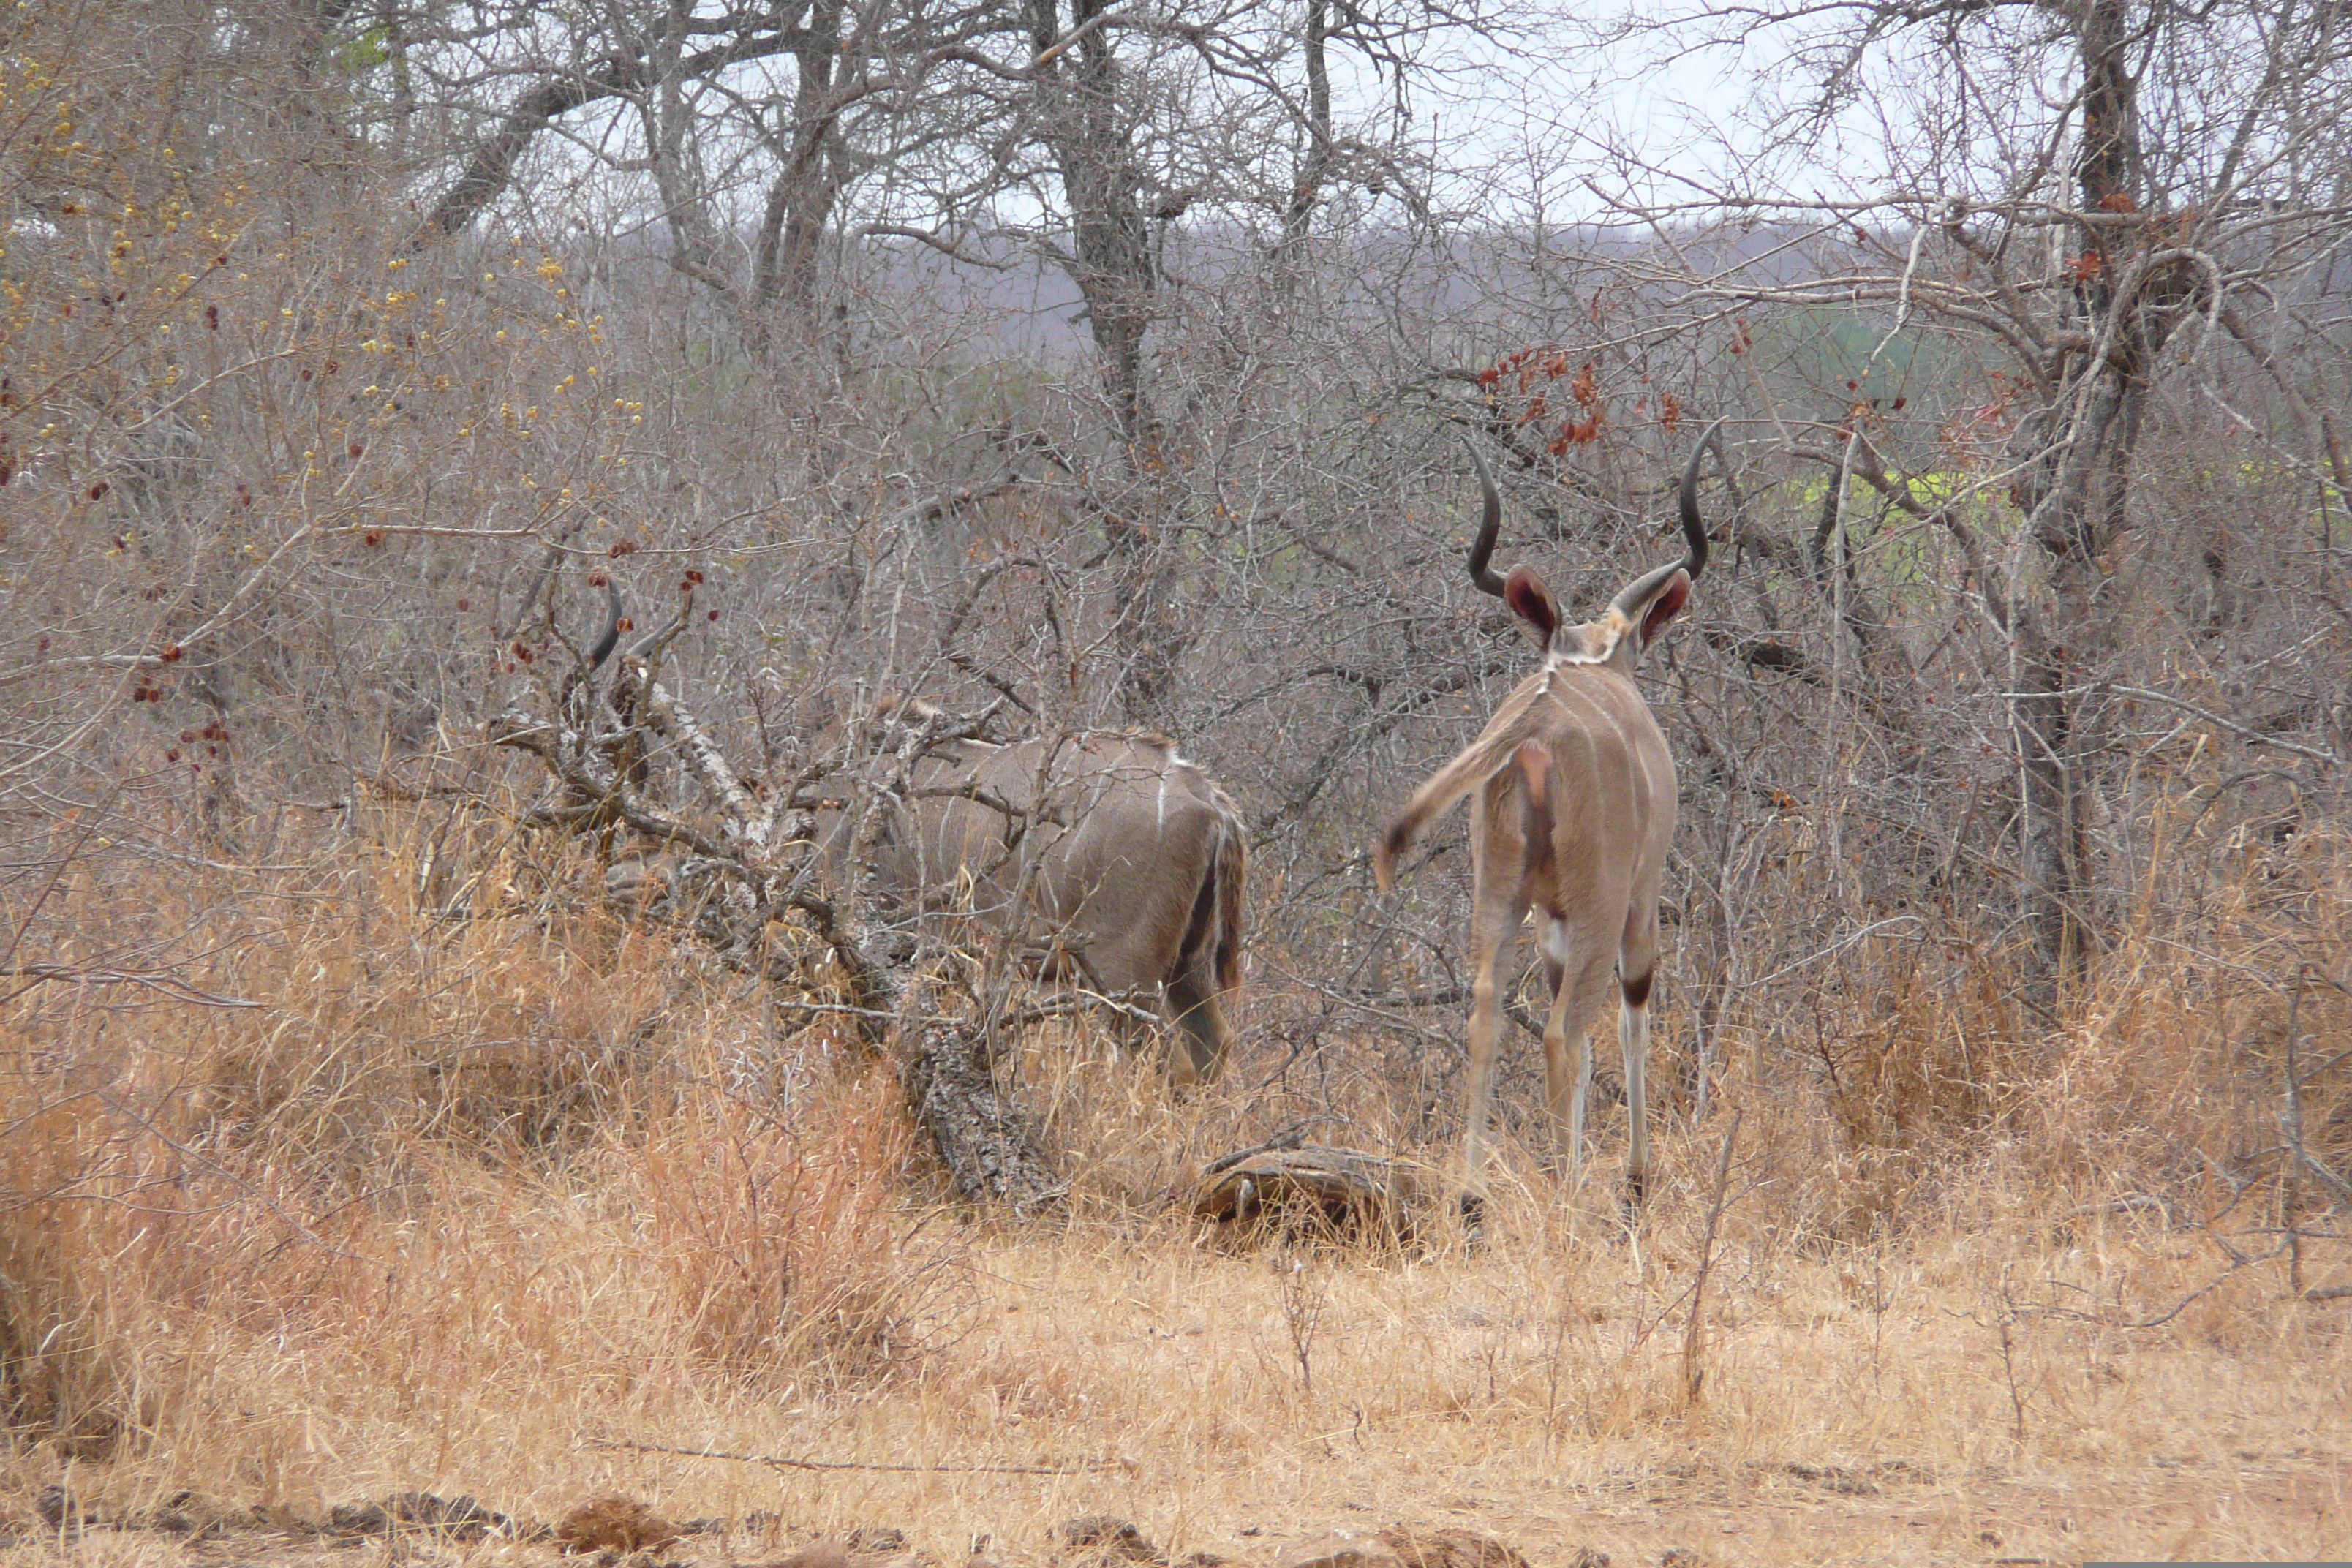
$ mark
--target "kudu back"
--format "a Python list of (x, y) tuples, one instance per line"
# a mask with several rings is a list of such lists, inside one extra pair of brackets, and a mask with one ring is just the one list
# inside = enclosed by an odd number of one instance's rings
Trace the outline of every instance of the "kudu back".
[[(1618, 992), (1629, 1122), (1628, 1196), (1638, 1205), (1648, 1176), (1646, 1097), (1647, 1006), (1658, 949), (1657, 899), (1676, 813), (1677, 778), (1668, 745), (1633, 676), (1640, 656), (1685, 606), (1709, 550), (1696, 495), (1700, 461), (1721, 423), (1702, 434), (1683, 473), (1677, 502), (1687, 551), (1683, 561), (1651, 571), (1620, 592), (1599, 620), (1568, 626), (1542, 579), (1523, 564), (1502, 579), (1487, 565), (1499, 527), (1502, 502), (1484, 458), (1471, 446), (1484, 500), (1482, 525), (1470, 554), (1470, 574), (1480, 590), (1503, 597), (1544, 653), (1540, 667), (1508, 695), (1477, 739), (1423, 784), (1388, 825), (1374, 849), (1375, 874), (1383, 890), (1414, 834), (1467, 795), (1472, 798), (1473, 900), (1470, 929), (1473, 983), (1464, 1209), (1475, 1220), (1480, 1202), (1495, 1059), (1501, 1025), (1497, 962), (1532, 910), (1552, 996), (1544, 1033), (1548, 1115), (1572, 1176), (1580, 1171), (1592, 1066), (1590, 1030), (1613, 984)], [(1567, 1057), (1571, 1039), (1579, 1049), (1572, 1075)]]
[[(870, 864), (884, 889), (899, 900), (958, 909), (998, 930), (1045, 947), (1044, 976), (1119, 998), (1155, 1000), (1178, 1034), (1168, 1065), (1177, 1088), (1216, 1078), (1231, 1051), (1241, 972), (1247, 842), (1239, 811), (1215, 782), (1161, 737), (1143, 733), (1085, 731), (1000, 744), (963, 738), (925, 746), (883, 808), (871, 836)], [(842, 820), (830, 835), (829, 850), (837, 858), (848, 850), (851, 825)], [(885, 707), (905, 721), (928, 715), (927, 706), (904, 699)]]

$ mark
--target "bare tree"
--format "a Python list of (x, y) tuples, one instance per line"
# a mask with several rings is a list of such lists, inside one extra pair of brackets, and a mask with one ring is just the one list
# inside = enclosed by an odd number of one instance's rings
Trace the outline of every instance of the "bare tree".
[[(2300, 395), (2272, 339), (2310, 342), (2352, 226), (2343, 197), (2347, 168), (2326, 123), (2352, 89), (2352, 60), (2331, 13), (2294, 4), (2201, 7), (2089, 0), (2080, 4), (1833, 7), (1828, 13), (1727, 7), (1679, 16), (1664, 30), (1729, 40), (1796, 39), (1818, 72), (1777, 123), (1785, 144), (1804, 153), (1860, 120), (1888, 127), (1886, 187), (1828, 195), (1773, 186), (1763, 163), (1709, 195), (1717, 210), (1775, 223), (1778, 244), (1759, 249), (1684, 236), (1649, 276), (1706, 321), (1739, 311), (1854, 310), (1872, 322), (1874, 347), (1844, 386), (1774, 384), (1748, 360), (1752, 416), (1832, 478), (1806, 565), (1861, 658), (1864, 700), (1900, 729), (1914, 710), (1877, 595), (1848, 574), (1850, 479), (1951, 538), (1969, 594), (1992, 628), (2015, 772), (2014, 827), (2025, 905), (2046, 974), (2072, 973), (2101, 925), (2094, 827), (2115, 759), (2108, 742), (2122, 645), (2112, 579), (2123, 539), (2150, 515), (2143, 443), (2159, 398), (2206, 400), (2257, 430), (2313, 484), (2348, 477), (2329, 412)], [(1923, 406), (1906, 415), (1894, 345), (1906, 335), (1932, 334), (1973, 372), (1910, 393)], [(2266, 408), (2239, 411), (2248, 390), (2229, 356), (2270, 380)], [(1692, 216), (1626, 200), (1623, 212), (1662, 226)], [(1956, 456), (1970, 463), (1965, 484), (1942, 483)], [(1758, 532), (1757, 546), (1782, 560), (1788, 548)]]
[[(1672, 470), (1706, 419), (1727, 414), (1727, 470), (1705, 474), (1709, 589), (1638, 678), (1684, 785), (1661, 891), (1654, 1047), (1697, 1110), (1715, 1073), (1801, 1078), (1869, 1147), (1997, 1115), (1994, 1068), (1895, 1050), (1907, 997), (1983, 978), (1992, 1038), (2043, 1039), (2077, 969), (2192, 836), (2275, 846), (2343, 806), (2344, 324), (2341, 42), (2318, 10), (1995, 7), (1685, 17), (1690, 26), (1796, 28), (1818, 90), (1670, 205), (1633, 158), (1546, 126), (1510, 158), (1408, 112), (1496, 60), (1452, 48), (1478, 20), (1414, 6), (847, 6), (750, 12), (666, 4), (635, 8), (156, 9), (130, 23), (53, 8), (20, 24), (26, 57), (105, 62), (12, 100), (0, 160), (10, 362), (0, 383), (5, 813), (26, 963), (68, 971), (88, 939), (39, 901), (58, 835), (127, 864), (238, 866), (349, 854), (377, 799), (446, 832), (418, 887), (453, 923), (481, 907), (459, 820), (502, 813), (564, 898), (702, 835), (709, 888), (768, 889), (763, 933), (824, 940), (782, 888), (826, 902), (860, 952), (855, 881), (741, 849), (677, 730), (614, 705), (615, 666), (597, 666), (594, 723), (557, 700), (590, 633), (555, 584), (703, 582), (656, 676), (763, 811), (799, 790), (838, 725), (892, 689), (1045, 733), (1155, 725), (1228, 787), (1251, 827), (1253, 1006), (1234, 1070), (1288, 1088), (1370, 1060), (1433, 1142), (1460, 1099), (1464, 840), (1433, 827), (1394, 901), (1373, 901), (1364, 830), (1472, 735), (1523, 671), (1508, 618), (1457, 579), (1468, 490), (1452, 433), (1475, 431), (1565, 616), (1659, 560)], [(1869, 112), (1895, 129), (1868, 190), (1786, 174), (1814, 130)], [(945, 1029), (987, 1012), (953, 986), (919, 1006), (832, 999)], [(676, 936), (773, 978), (735, 915)], [(547, 727), (561, 763), (484, 738), (510, 711)], [(1501, 1121), (1538, 1100), (1515, 1053), (1497, 1053)], [(925, 1080), (1009, 1090), (977, 1047)], [(1500, 974), (1504, 1017), (1534, 1038), (1526, 975)], [(807, 1013), (776, 1013), (775, 1050), (811, 1050)], [(124, 962), (191, 939), (125, 925)]]

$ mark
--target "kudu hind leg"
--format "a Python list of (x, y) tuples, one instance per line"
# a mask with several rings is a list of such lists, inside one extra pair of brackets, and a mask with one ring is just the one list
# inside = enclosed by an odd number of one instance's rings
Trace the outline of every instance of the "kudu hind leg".
[[(1571, 969), (1557, 999), (1547, 1031), (1548, 1097), (1552, 1110), (1555, 1133), (1567, 1157), (1571, 1186), (1580, 1177), (1593, 1079), (1592, 1025), (1608, 994), (1609, 970), (1590, 966), (1580, 971)], [(1567, 1056), (1571, 1044), (1576, 1053), (1572, 1077)]]
[(1543, 1037), (1546, 1065), (1546, 1105), (1552, 1133), (1554, 1170), (1564, 1158), (1571, 1184), (1580, 1172), (1584, 1102), (1581, 1082), (1590, 1077), (1589, 1047), (1582, 1079), (1571, 1077), (1568, 1062), (1569, 1018), (1576, 999), (1577, 984), (1569, 968), (1572, 938), (1567, 922), (1543, 910), (1537, 913), (1538, 937), (1551, 997)]
[(1167, 1011), (1176, 1026), (1176, 1038), (1171, 1041), (1171, 1074), (1180, 1090), (1220, 1077), (1234, 1043), (1234, 1028), (1222, 1002), (1221, 966), (1228, 978), (1238, 981), (1238, 965), (1220, 946), (1233, 936), (1223, 923), (1225, 870), (1217, 843), (1213, 839), (1209, 850), (1210, 873), (1201, 879), (1190, 910), (1175, 963), (1163, 983)]
[(1646, 969), (1637, 976), (1622, 980), (1622, 1003), (1620, 1017), (1620, 1037), (1622, 1053), (1629, 1131), (1627, 1196), (1629, 1205), (1637, 1209), (1645, 1199), (1648, 1173), (1648, 1132), (1646, 1105), (1646, 1064), (1648, 1039), (1648, 1002), (1654, 973)]
[(1503, 1021), (1498, 971), (1502, 950), (1513, 940), (1526, 914), (1527, 901), (1515, 894), (1499, 895), (1482, 888), (1473, 902), (1471, 942), (1474, 967), (1473, 1006), (1469, 1026), (1467, 1104), (1465, 1138), (1463, 1212), (1475, 1229), (1484, 1199), (1486, 1133), (1490, 1116), (1495, 1059)]
[(1649, 1173), (1649, 1158), (1646, 1079), (1649, 1008), (1658, 953), (1658, 931), (1654, 889), (1638, 896), (1620, 941), (1616, 968), (1621, 994), (1620, 1038), (1623, 1057), (1629, 1135), (1626, 1194), (1629, 1209), (1638, 1209), (1645, 1197)]
[(1215, 989), (1196, 971), (1188, 971), (1171, 980), (1165, 986), (1167, 1007), (1176, 1025), (1170, 1045), (1171, 1078), (1179, 1089), (1214, 1081), (1221, 1076), (1232, 1048), (1233, 1032)]

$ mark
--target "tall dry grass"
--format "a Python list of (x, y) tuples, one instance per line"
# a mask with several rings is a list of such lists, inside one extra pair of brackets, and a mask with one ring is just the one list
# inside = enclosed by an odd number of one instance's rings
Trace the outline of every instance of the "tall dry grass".
[[(185, 1486), (305, 1510), (412, 1486), (472, 1493), (541, 1517), (613, 1485), (685, 1515), (770, 1510), (813, 1527), (893, 1522), (943, 1554), (982, 1531), (1024, 1551), (1066, 1515), (1104, 1507), (1138, 1517), (1162, 1543), (1256, 1560), (1285, 1534), (1380, 1515), (1485, 1523), (1526, 1543), (1648, 1552), (1704, 1523), (1731, 1556), (1800, 1562), (1821, 1538), (1769, 1522), (1832, 1506), (1860, 1549), (1903, 1562), (1998, 1532), (2019, 1551), (2056, 1484), (2118, 1550), (2150, 1548), (2188, 1477), (2249, 1500), (2200, 1538), (2210, 1553), (2340, 1550), (2344, 1512), (2251, 1505), (2252, 1486), (2342, 1487), (2347, 1373), (2342, 1305), (2294, 1293), (2347, 1282), (2323, 1184), (2280, 1157), (2288, 1016), (2295, 1016), (2305, 1147), (2342, 1171), (2352, 1110), (2342, 1064), (2352, 845), (2333, 835), (2197, 847), (2210, 876), (2159, 879), (2046, 1019), (2000, 984), (2005, 955), (1890, 936), (1851, 945), (1789, 997), (1733, 1011), (1720, 1100), (1744, 1112), (1712, 1251), (1702, 1250), (1726, 1118), (1661, 1121), (1661, 1182), (1637, 1230), (1613, 1203), (1622, 1127), (1606, 1116), (1586, 1189), (1565, 1194), (1527, 1146), (1507, 1144), (1488, 1251), (1243, 1253), (1196, 1232), (1175, 1200), (1204, 1158), (1290, 1123), (1444, 1164), (1454, 1133), (1381, 1058), (1330, 1044), (1307, 1067), (1265, 1043), (1218, 1092), (1171, 1104), (1153, 1070), (1084, 1025), (1033, 1040), (1022, 1068), (1074, 1187), (1066, 1225), (1003, 1228), (952, 1202), (914, 1150), (887, 1068), (793, 1026), (753, 984), (584, 897), (591, 870), (480, 824), (392, 817), (313, 868), (262, 873), (68, 864), (37, 919), (53, 932), (206, 928), (215, 940), (173, 989), (49, 984), (9, 1003), (0, 1086), (0, 1326), (13, 1443), (0, 1482), (18, 1504), (61, 1475), (100, 1509), (133, 1512)], [(803, 1472), (660, 1453), (701, 1447), (880, 1468)], [(1296, 1000), (1267, 990), (1251, 1016), (1271, 1036)], [(1701, 1264), (1711, 1270), (1696, 1335), (1689, 1308)]]
[(423, 825), (389, 823), (372, 848), (272, 882), (224, 873), (159, 875), (126, 886), (90, 864), (68, 869), (43, 911), (60, 930), (105, 931), (127, 920), (221, 927), (214, 956), (163, 1000), (138, 987), (58, 986), (20, 994), (11, 1009), (0, 1093), (7, 1148), (0, 1207), (6, 1394), (12, 1426), (86, 1459), (219, 1447), (234, 1470), (248, 1447), (222, 1431), (251, 1430), (254, 1464), (281, 1436), (244, 1381), (291, 1362), (375, 1370), (400, 1402), (444, 1381), (530, 1392), (535, 1375), (617, 1392), (656, 1376), (857, 1381), (916, 1358), (954, 1307), (955, 1250), (903, 1222), (899, 1193), (908, 1134), (883, 1073), (833, 1068), (770, 1035), (757, 991), (573, 899), (569, 864), (531, 862), (515, 845), (488, 837), (463, 888), (438, 886), (420, 851)]

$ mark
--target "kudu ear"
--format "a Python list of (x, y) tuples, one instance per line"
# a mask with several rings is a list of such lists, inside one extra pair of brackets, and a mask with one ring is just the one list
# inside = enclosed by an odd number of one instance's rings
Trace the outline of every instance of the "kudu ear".
[(1507, 603), (1533, 636), (1538, 647), (1548, 650), (1559, 622), (1559, 613), (1554, 597), (1539, 577), (1527, 566), (1522, 565), (1513, 568), (1505, 584), (1504, 595)]
[(1691, 574), (1678, 567), (1668, 571), (1662, 581), (1645, 598), (1627, 606), (1635, 627), (1635, 652), (1643, 652), (1662, 634), (1670, 622), (1687, 605), (1692, 588)]

